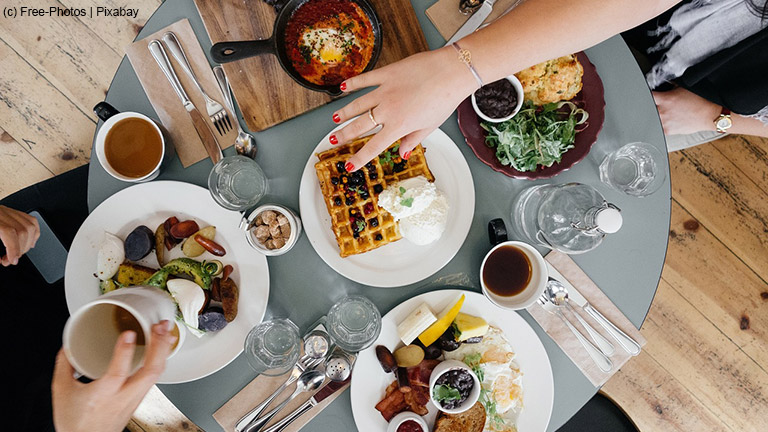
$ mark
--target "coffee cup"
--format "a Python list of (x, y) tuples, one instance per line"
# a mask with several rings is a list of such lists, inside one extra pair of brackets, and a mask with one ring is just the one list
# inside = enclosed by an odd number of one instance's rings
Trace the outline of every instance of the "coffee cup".
[[(63, 340), (64, 351), (73, 367), (81, 374), (91, 379), (97, 379), (104, 375), (112, 358), (113, 351), (120, 334), (127, 330), (134, 330), (137, 335), (131, 373), (135, 372), (143, 363), (145, 351), (152, 337), (151, 326), (164, 320), (175, 321), (176, 309), (174, 302), (169, 294), (155, 287), (145, 286), (137, 286), (119, 289), (100, 296), (93, 301), (81, 307), (71, 315), (64, 327)], [(171, 354), (172, 355), (179, 350), (183, 339), (179, 338)], [(179, 337), (184, 333), (178, 325), (171, 332), (179, 331)]]
[(94, 107), (94, 112), (104, 122), (96, 135), (94, 149), (98, 160), (101, 165), (110, 175), (119, 180), (129, 182), (143, 182), (153, 180), (159, 175), (162, 162), (165, 155), (165, 141), (160, 128), (152, 119), (140, 113), (134, 112), (120, 112), (109, 104), (105, 102), (101, 102)]
[(547, 267), (543, 257), (534, 247), (526, 243), (517, 241), (505, 241), (494, 246), (486, 255), (482, 262), (480, 270), (480, 282), (484, 295), (493, 303), (500, 307), (515, 310), (523, 309), (534, 304), (543, 293), (545, 289), (548, 277)]

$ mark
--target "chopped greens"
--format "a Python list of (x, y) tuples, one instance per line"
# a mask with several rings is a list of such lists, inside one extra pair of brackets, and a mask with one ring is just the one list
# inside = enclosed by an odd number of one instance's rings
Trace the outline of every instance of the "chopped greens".
[[(564, 153), (573, 147), (577, 131), (576, 126), (584, 124), (588, 118), (588, 113), (571, 102), (565, 101), (537, 106), (527, 100), (518, 114), (511, 119), (501, 123), (482, 122), (481, 127), (487, 131), (486, 145), (496, 150), (496, 157), (502, 165), (509, 166), (521, 172), (534, 171), (540, 166), (548, 167), (560, 161)], [(567, 107), (567, 112), (560, 108)]]
[(382, 165), (392, 165), (394, 161), (394, 158), (399, 157), (398, 150), (399, 152), (399, 143), (390, 149), (386, 150), (379, 155), (379, 160)]
[(481, 389), (479, 400), (485, 409), (486, 410), (486, 414), (490, 422), (493, 427), (493, 429), (502, 430), (505, 424), (505, 422), (501, 415), (497, 413), (497, 407), (491, 391), (485, 389)]
[(469, 366), (475, 374), (481, 383), (484, 379), (484, 371), (481, 365), (482, 354), (478, 353), (470, 354), (464, 357), (463, 362)]
[(460, 391), (446, 384), (434, 386), (433, 393), (433, 399), (438, 402), (460, 400), (461, 396)]

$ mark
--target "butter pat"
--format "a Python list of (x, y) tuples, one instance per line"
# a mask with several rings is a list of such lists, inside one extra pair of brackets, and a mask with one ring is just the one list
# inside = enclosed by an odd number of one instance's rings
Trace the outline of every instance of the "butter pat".
[(454, 320), (453, 324), (455, 325), (457, 341), (461, 342), (474, 337), (480, 337), (485, 335), (489, 328), (488, 323), (482, 318), (473, 316), (459, 312)]
[(418, 308), (413, 311), (410, 315), (397, 326), (398, 335), (405, 345), (410, 345), (421, 333), (432, 325), (437, 319), (432, 312), (426, 303), (422, 303)]

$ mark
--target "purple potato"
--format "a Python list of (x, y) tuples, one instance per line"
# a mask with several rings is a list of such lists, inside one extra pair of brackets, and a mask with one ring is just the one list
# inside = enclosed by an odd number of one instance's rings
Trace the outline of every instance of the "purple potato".
[(216, 308), (210, 308), (209, 310), (199, 315), (199, 329), (211, 332), (215, 332), (224, 328), (228, 323), (224, 315), (223, 310)]
[(137, 261), (145, 257), (153, 250), (155, 241), (154, 232), (147, 227), (142, 225), (134, 229), (127, 237), (124, 242), (125, 258), (131, 261)]

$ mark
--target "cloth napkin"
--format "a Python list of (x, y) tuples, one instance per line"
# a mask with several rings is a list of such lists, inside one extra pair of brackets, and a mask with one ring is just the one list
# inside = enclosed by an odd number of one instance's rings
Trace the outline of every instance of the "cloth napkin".
[[(615, 346), (615, 352), (610, 358), (613, 364), (612, 372), (606, 373), (601, 371), (559, 317), (543, 309), (541, 305), (536, 303), (527, 309), (532, 316), (565, 353), (579, 368), (595, 387), (601, 386), (632, 357), (591, 317), (584, 312), (579, 307), (575, 307), (579, 314), (597, 331)], [(590, 304), (625, 333), (639, 343), (641, 347), (645, 345), (646, 340), (635, 327), (601, 290), (568, 255), (553, 250), (544, 257), (548, 264), (550, 276), (560, 281), (569, 289), (576, 288)], [(570, 319), (573, 325), (591, 342), (589, 337), (574, 317), (567, 313), (566, 317)]]
[[(164, 129), (165, 138), (173, 144), (184, 168), (209, 157), (196, 131), (189, 115), (149, 50), (147, 45), (154, 39), (161, 40), (163, 35), (169, 31), (173, 32), (179, 41), (196, 77), (205, 91), (211, 98), (224, 105), (224, 100), (206, 56), (187, 19), (182, 19), (143, 39), (137, 41), (128, 46), (125, 51), (149, 100), (156, 112)], [(221, 148), (228, 148), (234, 144), (237, 133), (235, 126), (224, 136), (219, 135), (207, 113), (205, 99), (172, 55), (166, 46), (167, 55), (179, 80), (190, 99), (209, 125)], [(233, 123), (237, 118), (230, 112), (230, 119)]]
[[(270, 377), (261, 375), (256, 377), (231, 399), (219, 408), (213, 415), (214, 419), (220, 424), (225, 431), (234, 431), (236, 425), (240, 418), (273, 393), (286, 379), (288, 374), (280, 376)], [(301, 416), (284, 429), (285, 432), (297, 432), (349, 387), (350, 378), (341, 383), (331, 382), (319, 392), (333, 392), (317, 405)], [(292, 401), (270, 422), (268, 426), (279, 421), (308, 400), (313, 395), (302, 393)], [(296, 385), (293, 384), (274, 400), (265, 413), (273, 408), (294, 391)]]
[[(459, 10), (459, 0), (439, 0), (426, 10), (426, 14), (438, 31), (446, 40), (450, 39), (472, 14), (464, 15)], [(519, 0), (497, 0), (494, 4), (491, 14), (487, 17), (484, 23), (491, 22), (500, 16), (509, 8), (514, 5)]]

